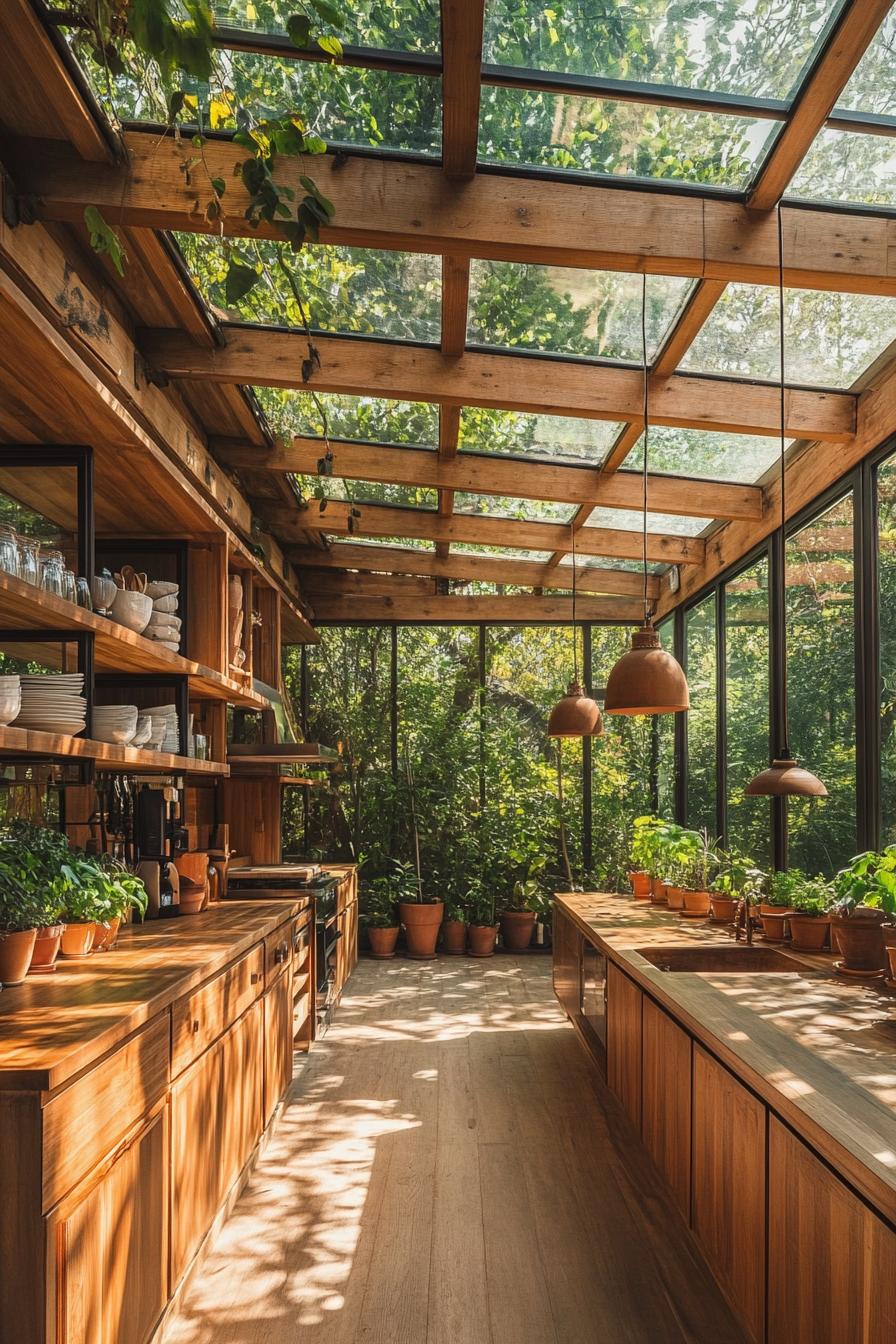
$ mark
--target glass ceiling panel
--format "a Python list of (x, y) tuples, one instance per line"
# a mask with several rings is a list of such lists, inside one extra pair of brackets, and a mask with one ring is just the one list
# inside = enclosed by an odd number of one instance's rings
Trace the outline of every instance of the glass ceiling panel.
[(575, 505), (552, 501), (492, 496), (457, 490), (454, 495), (454, 507), (457, 514), (480, 515), (530, 521), (569, 522), (576, 511)]
[(295, 475), (294, 479), (306, 497), (344, 501), (350, 500), (361, 507), (364, 503), (394, 505), (431, 510), (436, 508), (438, 503), (437, 491), (422, 487), (356, 480), (349, 481), (338, 477), (330, 477)]
[[(474, 259), (471, 266), (467, 338), (470, 343), (638, 362), (642, 360), (641, 315), (642, 280), (639, 275)], [(693, 283), (687, 278), (650, 275), (647, 286), (647, 330), (648, 358), (653, 356), (676, 317)]]
[(303, 435), (318, 437), (324, 434), (323, 410), (331, 438), (380, 443), (435, 445), (438, 441), (438, 408), (430, 403), (417, 403), (333, 393), (311, 393), (258, 386), (253, 390), (275, 434), (281, 436)]
[(497, 453), (550, 461), (565, 461), (581, 465), (583, 462), (599, 466), (623, 428), (621, 423), (581, 418), (516, 412), (468, 406), (461, 410), (459, 437), (459, 448), (463, 450)]
[(552, 552), (508, 547), (491, 546), (478, 543), (467, 543), (451, 542), (451, 553), (460, 553), (474, 557), (478, 556), (484, 559), (513, 559), (526, 560), (538, 563), (545, 563), (551, 558)]
[(896, 114), (896, 82), (893, 77), (896, 66), (896, 9), (891, 9), (837, 101), (837, 108), (876, 114)]
[[(345, 247), (308, 244), (297, 254), (285, 244), (257, 239), (227, 240), (201, 234), (178, 233), (176, 237), (192, 276), (206, 302), (217, 314), (232, 320), (299, 327), (303, 325), (302, 311), (289, 280), (295, 281), (310, 327), (324, 331), (362, 333), (402, 340), (439, 342), (441, 326), (441, 261), (437, 256)], [(228, 304), (225, 284), (230, 259), (259, 274), (258, 282), (243, 296)]]
[[(709, 518), (697, 518), (648, 512), (647, 517), (648, 532), (689, 537), (698, 536), (713, 520)], [(643, 529), (643, 515), (641, 511), (598, 508), (594, 508), (583, 526), (589, 528), (602, 528), (638, 532)]]
[[(638, 560), (583, 555), (579, 552), (576, 557), (576, 566), (578, 570), (592, 569), (597, 568), (618, 570), (628, 572), (643, 572), (643, 563)], [(659, 574), (667, 567), (662, 564), (655, 562), (648, 562), (648, 573)], [(571, 554), (567, 554), (560, 562), (559, 567), (571, 567), (573, 562)]]
[[(785, 336), (786, 380), (791, 383), (848, 388), (865, 368), (896, 338), (896, 297), (798, 290), (785, 291)], [(680, 365), (684, 370), (735, 374), (775, 381), (779, 380), (778, 295), (773, 287), (732, 284), (727, 287)]]
[(336, 550), (342, 545), (364, 545), (372, 547), (381, 547), (394, 546), (417, 551), (424, 551), (431, 552), (435, 550), (435, 542), (430, 540), (396, 536), (388, 537), (371, 537), (354, 534), (346, 537), (330, 537), (330, 543), (331, 549)]
[[(778, 458), (780, 451), (780, 440), (774, 437), (733, 434), (665, 426), (651, 426), (649, 437), (649, 470), (653, 472), (750, 484), (758, 480)], [(643, 435), (632, 449), (622, 465), (627, 469), (641, 471), (643, 455)]]
[[(344, 26), (338, 30), (342, 42), (346, 45), (392, 50), (437, 53), (440, 45), (439, 5), (423, 6), (411, 0), (353, 0), (350, 5), (338, 6), (345, 17)], [(285, 34), (287, 20), (298, 10), (294, 0), (214, 0), (213, 8), (218, 25), (263, 34)]]
[(778, 132), (779, 123), (690, 110), (554, 94), (533, 90), (491, 87), (483, 89), (479, 141), (479, 157), (490, 162), (577, 171), (586, 174), (677, 180), (739, 190), (745, 188), (761, 155)]
[(833, 130), (823, 130), (815, 139), (788, 190), (788, 196), (812, 200), (884, 205), (896, 205), (896, 138), (878, 135), (869, 135)]
[(613, 5), (587, 0), (575, 0), (561, 6), (545, 6), (541, 0), (487, 0), (484, 57), (488, 63), (641, 82), (669, 84), (741, 95), (787, 98), (793, 91), (826, 21), (840, 8), (834, 0), (744, 0), (677, 5), (650, 0), (614, 0)]

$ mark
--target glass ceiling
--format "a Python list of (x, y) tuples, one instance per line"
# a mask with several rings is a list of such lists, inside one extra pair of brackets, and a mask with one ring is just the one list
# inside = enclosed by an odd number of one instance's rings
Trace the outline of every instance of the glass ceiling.
[(880, 29), (869, 45), (852, 76), (837, 101), (837, 108), (875, 114), (896, 114), (896, 81), (893, 76), (896, 63), (896, 9), (891, 8)]
[[(777, 461), (780, 451), (780, 439), (773, 437), (733, 434), (656, 425), (650, 427), (648, 465), (651, 472), (750, 484), (756, 482)], [(622, 464), (625, 469), (641, 471), (643, 459), (643, 436), (641, 436)]]
[[(641, 363), (642, 359), (641, 314), (642, 277), (631, 274), (474, 259), (471, 265), (467, 339), (469, 343)], [(648, 359), (654, 355), (674, 321), (694, 283), (687, 278), (650, 275), (647, 286), (647, 333)], [(515, 302), (508, 302), (508, 294), (516, 295)]]
[(885, 135), (850, 133), (827, 128), (816, 137), (788, 190), (788, 196), (812, 200), (890, 206), (896, 204), (896, 139)]
[[(896, 297), (803, 290), (785, 291), (785, 364), (787, 382), (847, 389), (896, 336)], [(680, 366), (691, 371), (727, 373), (775, 381), (779, 380), (778, 295), (772, 287), (730, 283), (703, 326)]]
[(258, 386), (252, 389), (266, 415), (274, 434), (286, 438), (296, 435), (320, 437), (325, 433), (324, 416), (331, 438), (365, 442), (434, 445), (438, 443), (438, 409), (433, 403), (417, 403), (332, 393), (310, 393)]
[[(344, 37), (351, 45), (397, 51), (438, 53), (440, 45), (439, 5), (422, 5), (411, 0), (351, 0), (351, 5), (344, 10), (350, 14), (351, 34)], [(263, 34), (285, 34), (287, 20), (298, 10), (294, 0), (213, 0), (213, 9), (218, 25)]]
[(459, 448), (465, 450), (515, 455), (535, 460), (558, 461), (599, 466), (624, 427), (621, 423), (552, 415), (543, 415), (467, 406), (462, 408), (460, 417)]
[(358, 480), (349, 481), (339, 477), (327, 477), (295, 475), (295, 480), (306, 497), (344, 501), (350, 500), (357, 505), (372, 504), (392, 505), (428, 510), (436, 509), (438, 502), (437, 491), (423, 487)]
[[(648, 512), (647, 517), (648, 531), (656, 533), (687, 537), (697, 537), (713, 520), (709, 518), (699, 518)], [(586, 520), (584, 526), (588, 528), (599, 528), (637, 532), (641, 532), (643, 525), (643, 512), (634, 510), (595, 508)]]
[(481, 515), (528, 521), (542, 521), (568, 524), (576, 512), (576, 506), (559, 502), (478, 494), (465, 491), (456, 491), (454, 497), (454, 510), (456, 514), (469, 515)]

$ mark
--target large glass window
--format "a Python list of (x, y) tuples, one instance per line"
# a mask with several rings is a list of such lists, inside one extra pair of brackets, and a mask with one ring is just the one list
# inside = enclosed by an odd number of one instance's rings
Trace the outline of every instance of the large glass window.
[(767, 556), (763, 558), (726, 584), (724, 592), (726, 679), (726, 702), (727, 840), (729, 845), (750, 856), (758, 865), (767, 866), (771, 863), (771, 812), (768, 800), (744, 797), (744, 788), (751, 779), (768, 764), (770, 699), (769, 670), (770, 648), (769, 569)]
[[(676, 772), (675, 749), (675, 725), (679, 715), (672, 714), (660, 714), (651, 719), (653, 734), (656, 809), (659, 815), (670, 819), (674, 817), (676, 804), (675, 795)], [(675, 656), (675, 629), (674, 620), (670, 618), (657, 627), (663, 650)]]
[(879, 467), (877, 474), (879, 571), (878, 578), (880, 637), (880, 759), (881, 841), (885, 844), (896, 843), (896, 459), (891, 459)]
[(787, 599), (787, 658), (790, 743), (799, 760), (825, 783), (830, 796), (825, 800), (789, 800), (789, 864), (814, 872), (833, 873), (856, 851), (856, 757), (853, 498), (852, 493), (787, 540), (786, 553)]
[(687, 716), (687, 821), (692, 828), (705, 829), (714, 839), (717, 829), (716, 744), (717, 702), (716, 597), (713, 593), (700, 604), (685, 613), (686, 667), (690, 693), (690, 709)]

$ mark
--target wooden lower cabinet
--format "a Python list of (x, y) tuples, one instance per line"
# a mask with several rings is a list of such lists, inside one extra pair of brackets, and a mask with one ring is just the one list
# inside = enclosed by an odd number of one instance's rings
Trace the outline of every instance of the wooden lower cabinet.
[(219, 1153), (224, 1097), (223, 1047), (220, 1042), (213, 1046), (174, 1084), (171, 1094), (171, 1168), (172, 1192), (171, 1283), (175, 1286), (198, 1248), (217, 1211), (220, 1191)]
[(691, 1038), (661, 1009), (645, 995), (642, 1008), (642, 1050), (641, 1121), (642, 1139), (654, 1162), (667, 1183), (684, 1217), (689, 1218), (691, 1179)]
[(740, 1317), (751, 1339), (759, 1343), (765, 1335), (766, 1157), (766, 1108), (726, 1069), (695, 1042), (693, 1049), (692, 1225), (720, 1285)]
[(641, 1078), (642, 1060), (642, 1004), (644, 996), (639, 987), (611, 962), (607, 969), (607, 1012), (606, 1019), (607, 1083), (622, 1103), (628, 1115), (637, 1128), (641, 1127), (642, 1094)]
[(769, 1123), (768, 1300), (768, 1344), (889, 1344), (896, 1336), (896, 1234), (882, 1221), (781, 1122), (771, 1115)]
[(337, 999), (340, 997), (349, 978), (357, 963), (359, 926), (358, 921), (358, 901), (353, 899), (342, 911), (337, 918), (337, 926), (340, 936), (336, 946), (335, 956), (336, 960), (334, 992)]
[(263, 999), (264, 1029), (263, 1126), (268, 1124), (280, 1099), (291, 1083), (293, 1070), (293, 1009), (292, 974), (291, 970), (280, 975)]
[(220, 1120), (219, 1163), (220, 1174), (219, 1201), (225, 1196), (245, 1166), (266, 1124), (263, 1114), (266, 1022), (263, 1000), (259, 1000), (222, 1038), (222, 1108)]
[(552, 945), (553, 953), (552, 968), (554, 993), (560, 1004), (571, 1020), (576, 1021), (580, 1012), (581, 998), (582, 935), (574, 923), (562, 910), (555, 906), (552, 924)]
[(168, 1300), (168, 1110), (165, 1106), (122, 1148), (104, 1174), (69, 1195), (47, 1219), (47, 1340), (57, 1344), (145, 1344)]

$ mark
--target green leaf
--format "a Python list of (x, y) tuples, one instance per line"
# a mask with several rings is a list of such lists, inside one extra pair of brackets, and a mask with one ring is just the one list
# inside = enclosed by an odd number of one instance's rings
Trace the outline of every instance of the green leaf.
[(338, 7), (326, 0), (310, 0), (312, 7), (322, 21), (338, 29), (342, 29), (344, 25), (344, 16)]
[(305, 49), (310, 43), (311, 31), (311, 20), (307, 15), (299, 14), (293, 14), (286, 19), (286, 31), (294, 46)]
[(244, 265), (238, 261), (234, 260), (230, 262), (225, 281), (225, 298), (228, 306), (236, 306), (251, 290), (260, 278), (257, 271)]
[(325, 141), (320, 137), (316, 135), (305, 135), (305, 151), (310, 154), (318, 155), (326, 153), (327, 145)]
[(219, 197), (224, 195), (226, 189), (226, 185), (224, 179), (219, 177), (214, 177), (211, 182), (213, 189)]
[(312, 179), (305, 175), (300, 176), (300, 183), (309, 194), (321, 206), (328, 218), (332, 218), (335, 213), (335, 207), (332, 202), (321, 193)]
[(343, 55), (343, 49), (342, 44), (337, 37), (329, 35), (322, 35), (317, 37), (316, 41), (319, 48), (336, 59), (340, 59)]
[(119, 275), (123, 276), (126, 253), (118, 235), (107, 223), (98, 209), (89, 205), (84, 212), (84, 221), (90, 235), (91, 247), (99, 254), (108, 254)]

